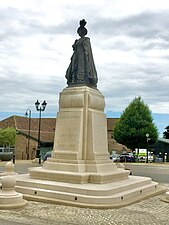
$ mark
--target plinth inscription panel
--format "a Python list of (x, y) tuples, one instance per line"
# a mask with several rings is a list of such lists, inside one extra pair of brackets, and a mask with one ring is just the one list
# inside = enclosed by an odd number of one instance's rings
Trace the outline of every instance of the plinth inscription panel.
[[(88, 160), (102, 158), (102, 156), (106, 156), (108, 157), (107, 135), (106, 124), (106, 118), (104, 114), (100, 112), (89, 110), (88, 117), (89, 117), (88, 121), (88, 144), (87, 142), (88, 149), (90, 149), (91, 150), (87, 152), (87, 157), (86, 157)], [(94, 155), (94, 159), (93, 157)]]
[(78, 152), (80, 148), (81, 150), (82, 140), (81, 136), (82, 130), (82, 116), (83, 112), (81, 111), (61, 111), (58, 113), (57, 126), (57, 133), (55, 147), (58, 151), (69, 151)]

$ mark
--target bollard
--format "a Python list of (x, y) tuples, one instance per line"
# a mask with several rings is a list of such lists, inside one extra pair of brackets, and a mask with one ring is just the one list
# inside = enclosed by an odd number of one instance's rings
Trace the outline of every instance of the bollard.
[(0, 209), (7, 209), (22, 208), (26, 206), (27, 205), (27, 201), (23, 199), (23, 194), (19, 193), (15, 191), (16, 179), (14, 176), (4, 176), (1, 181), (2, 184), (0, 192)]
[(13, 162), (15, 165), (15, 154), (13, 154)]
[(39, 153), (39, 164), (41, 164), (41, 155)]

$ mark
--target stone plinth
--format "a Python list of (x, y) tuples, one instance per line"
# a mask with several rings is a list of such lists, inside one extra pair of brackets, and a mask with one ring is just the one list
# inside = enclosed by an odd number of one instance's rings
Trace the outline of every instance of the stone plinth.
[[(81, 87), (68, 88), (64, 89), (60, 96), (59, 106), (60, 107), (57, 119), (57, 123), (55, 137), (53, 154), (50, 160), (52, 162), (52, 158), (58, 160), (58, 159), (65, 160), (82, 160), (84, 164), (88, 165), (88, 159), (92, 164), (98, 160), (100, 162), (108, 159), (107, 137), (106, 122), (106, 118), (103, 112), (104, 110), (105, 104), (103, 95), (97, 90), (85, 86)], [(92, 169), (86, 166), (81, 169), (85, 172), (90, 172)]]
[(105, 103), (103, 95), (96, 89), (90, 88), (86, 86), (80, 87), (71, 87), (64, 89), (60, 95), (59, 106), (60, 106), (57, 118), (57, 124), (55, 134), (54, 147), (51, 158), (50, 158), (44, 163), (42, 168), (32, 168), (29, 170), (31, 178), (36, 178), (74, 183), (106, 183), (117, 180), (127, 179), (129, 172), (122, 169), (117, 169), (116, 165), (109, 159), (107, 139), (107, 123), (104, 111)]

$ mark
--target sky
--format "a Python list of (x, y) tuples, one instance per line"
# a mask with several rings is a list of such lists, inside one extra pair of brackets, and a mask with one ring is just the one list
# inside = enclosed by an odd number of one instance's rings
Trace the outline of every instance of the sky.
[[(66, 83), (65, 74), (73, 52), (72, 45), (75, 40), (79, 38), (76, 32), (79, 25), (79, 21), (84, 18), (87, 21), (88, 37), (90, 37), (96, 69), (98, 76), (98, 88), (105, 97), (106, 106), (104, 112), (113, 117), (119, 112), (122, 112), (135, 97), (141, 96), (143, 100), (150, 108), (153, 114), (157, 116), (155, 120), (157, 125), (161, 130), (168, 125), (169, 117), (169, 103), (168, 99), (169, 93), (169, 31), (168, 27), (169, 21), (169, 1), (164, 0), (85, 0), (85, 1), (75, 0), (0, 0), (0, 109), (0, 119), (13, 113), (23, 115), (28, 107), (33, 113), (37, 113), (34, 104), (37, 99), (41, 102), (46, 99), (48, 105), (43, 115), (56, 115), (58, 108), (59, 93), (67, 86)], [(164, 119), (158, 120), (158, 116)]]

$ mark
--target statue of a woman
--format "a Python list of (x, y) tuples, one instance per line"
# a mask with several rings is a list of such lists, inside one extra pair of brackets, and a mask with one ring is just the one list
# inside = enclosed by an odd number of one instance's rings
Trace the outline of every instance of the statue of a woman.
[(92, 87), (96, 87), (97, 85), (98, 77), (97, 79), (97, 74), (94, 62), (93, 57), (91, 46), (89, 38), (84, 36), (87, 34), (87, 30), (84, 26), (86, 25), (86, 21), (84, 19), (80, 21), (80, 26), (77, 31), (80, 37), (80, 39), (76, 40), (72, 47), (73, 47), (74, 52), (71, 58), (71, 61), (69, 66), (66, 72), (66, 77), (68, 86), (85, 85)]

